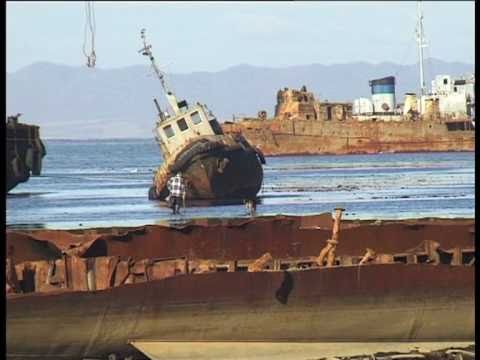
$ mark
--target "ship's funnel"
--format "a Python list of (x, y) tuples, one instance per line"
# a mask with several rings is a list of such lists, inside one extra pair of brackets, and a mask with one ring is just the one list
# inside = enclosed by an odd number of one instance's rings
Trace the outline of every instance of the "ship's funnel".
[(395, 107), (395, 79), (393, 76), (368, 81), (371, 88), (373, 107), (374, 113), (389, 114), (389, 113), (393, 114)]

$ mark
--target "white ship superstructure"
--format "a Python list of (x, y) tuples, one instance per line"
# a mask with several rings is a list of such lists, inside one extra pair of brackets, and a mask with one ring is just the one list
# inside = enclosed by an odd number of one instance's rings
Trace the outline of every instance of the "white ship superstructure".
[(419, 63), (419, 96), (415, 93), (405, 93), (404, 104), (395, 104), (395, 78), (391, 76), (370, 81), (372, 98), (358, 98), (353, 101), (352, 115), (359, 121), (378, 119), (385, 121), (401, 121), (407, 118), (418, 118), (423, 115), (427, 116), (438, 116), (456, 119), (469, 118), (474, 121), (475, 115), (475, 75), (470, 75), (455, 77), (448, 75), (437, 75), (431, 83), (432, 87), (430, 93), (425, 85), (424, 57), (423, 50), (427, 45), (424, 35), (423, 16), (420, 3), (418, 3), (418, 16), (416, 32), (416, 40), (418, 45)]
[(432, 82), (432, 96), (438, 99), (439, 103), (439, 110), (441, 114), (446, 114), (456, 116), (466, 116), (474, 117), (475, 99), (475, 79), (474, 75), (464, 76), (455, 78), (448, 75), (438, 75)]

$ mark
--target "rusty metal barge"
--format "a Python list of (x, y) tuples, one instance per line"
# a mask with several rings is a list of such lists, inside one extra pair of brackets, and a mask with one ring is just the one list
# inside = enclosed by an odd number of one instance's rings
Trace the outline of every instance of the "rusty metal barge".
[(344, 221), (339, 237), (341, 211), (337, 209), (333, 224), (331, 214), (301, 217), (279, 217), (226, 220), (201, 219), (173, 227), (156, 226), (128, 229), (7, 231), (7, 357), (11, 359), (61, 357), (66, 359), (105, 358), (110, 354), (141, 359), (145, 354), (154, 359), (175, 359), (188, 348), (190, 359), (197, 349), (204, 349), (211, 359), (241, 354), (246, 358), (252, 358), (256, 351), (268, 351), (273, 357), (279, 350), (290, 359), (310, 359), (322, 343), (342, 341), (381, 342), (408, 341), (473, 341), (475, 332), (474, 315), (474, 220), (443, 220), (429, 219), (413, 221)]
[(158, 111), (159, 119), (155, 128), (156, 138), (162, 152), (164, 162), (155, 174), (153, 186), (149, 189), (149, 198), (163, 200), (168, 196), (167, 180), (177, 172), (181, 172), (187, 183), (186, 198), (193, 200), (235, 200), (254, 199), (261, 187), (263, 179), (263, 172), (262, 165), (266, 162), (261, 152), (255, 148), (241, 135), (226, 135), (212, 113), (205, 105), (198, 103), (192, 106), (184, 100), (178, 101), (175, 95), (166, 82), (164, 75), (157, 67), (151, 51), (151, 45), (147, 45), (145, 38), (145, 31), (141, 30), (144, 46), (140, 51), (150, 59), (153, 68), (160, 81), (173, 114), (163, 111), (155, 98), (154, 101)]
[(20, 183), (27, 181), (31, 175), (37, 176), (41, 174), (42, 164), (42, 160), (46, 153), (45, 147), (39, 135), (39, 126), (20, 123), (17, 121), (21, 114), (16, 115), (7, 117), (6, 128), (6, 155), (5, 159), (6, 175), (6, 191), (7, 193)]

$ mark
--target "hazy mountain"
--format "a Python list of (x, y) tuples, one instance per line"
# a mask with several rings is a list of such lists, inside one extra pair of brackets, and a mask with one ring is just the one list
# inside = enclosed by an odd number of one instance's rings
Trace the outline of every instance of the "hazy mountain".
[[(74, 67), (49, 63), (36, 63), (12, 73), (7, 73), (7, 114), (13, 114), (19, 112), (23, 113), (22, 121), (40, 125), (42, 138), (94, 138), (151, 137), (156, 115), (156, 110), (152, 100), (155, 96), (165, 107), (162, 90), (159, 83), (148, 66), (134, 66), (116, 69), (89, 69), (85, 67)], [(396, 77), (396, 92), (399, 103), (403, 101), (403, 93), (418, 89), (418, 65), (401, 65), (390, 63), (371, 64), (363, 62), (328, 65), (315, 64), (280, 68), (269, 68), (246, 65), (239, 65), (217, 72), (197, 72), (186, 74), (171, 74), (167, 78), (179, 99), (185, 98), (189, 102), (199, 101), (206, 104), (222, 121), (231, 119), (233, 114), (237, 116), (253, 116), (263, 109), (272, 116), (278, 90), (285, 87), (298, 88), (304, 85), (321, 99), (349, 101), (362, 96), (370, 97), (368, 80), (391, 75)], [(474, 65), (430, 59), (426, 61), (426, 78), (428, 87), (433, 76), (440, 74), (460, 75), (474, 72)]]

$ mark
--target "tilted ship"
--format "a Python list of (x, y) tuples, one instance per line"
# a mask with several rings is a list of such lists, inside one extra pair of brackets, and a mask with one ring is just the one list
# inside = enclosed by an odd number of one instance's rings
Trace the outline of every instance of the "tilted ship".
[(151, 51), (151, 45), (146, 45), (145, 30), (141, 30), (144, 47), (140, 51), (150, 59), (153, 68), (160, 81), (173, 114), (161, 110), (158, 100), (154, 99), (159, 115), (155, 131), (157, 140), (162, 152), (164, 162), (155, 174), (153, 186), (149, 189), (149, 198), (164, 200), (168, 195), (167, 180), (177, 172), (182, 172), (187, 184), (186, 198), (195, 200), (254, 199), (261, 187), (263, 179), (263, 173), (262, 164), (266, 162), (261, 152), (252, 146), (240, 135), (225, 135), (217, 120), (205, 105), (198, 103), (190, 105), (184, 100), (178, 101), (175, 95), (166, 82), (163, 73), (158, 69)]
[(7, 117), (6, 128), (6, 156), (5, 160), (6, 174), (6, 191), (7, 193), (17, 185), (28, 180), (31, 175), (37, 176), (41, 174), (42, 164), (42, 160), (46, 153), (45, 147), (39, 135), (39, 127), (34, 125), (19, 123), (18, 120), (21, 114)]
[(268, 358), (308, 359), (322, 357), (326, 342), (441, 342), (446, 345), (456, 342), (473, 342), (475, 334), (474, 278), (475, 270), (474, 220), (440, 220), (430, 219), (410, 221), (345, 221), (340, 235), (341, 209), (335, 211), (333, 226), (331, 214), (298, 217), (288, 216), (242, 219), (197, 219), (177, 227), (147, 226), (140, 228), (71, 232), (57, 230), (7, 231), (6, 355), (8, 359), (61, 357), (65, 359), (91, 358), (104, 359), (114, 353), (120, 358), (142, 359), (145, 353), (150, 359), (203, 358), (214, 359), (255, 358), (258, 354)]
[(260, 111), (257, 117), (245, 118), (235, 122), (225, 122), (222, 127), (225, 133), (242, 135), (266, 155), (325, 154), (352, 154), (393, 152), (468, 151), (475, 151), (475, 102), (474, 77), (454, 78), (447, 75), (438, 75), (432, 82), (431, 92), (427, 94), (423, 73), (423, 17), (419, 11), (418, 30), (420, 77), (420, 94), (406, 93), (404, 104), (395, 104), (395, 78), (391, 76), (370, 81), (372, 99), (364, 98), (355, 99), (353, 103), (320, 101), (304, 86), (299, 90), (286, 88), (278, 91), (274, 117), (268, 120), (266, 111)]

